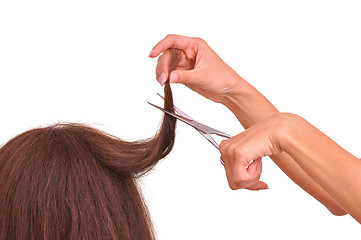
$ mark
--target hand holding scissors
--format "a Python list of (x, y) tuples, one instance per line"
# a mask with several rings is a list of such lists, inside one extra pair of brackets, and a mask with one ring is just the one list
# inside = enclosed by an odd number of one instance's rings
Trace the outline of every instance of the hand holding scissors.
[[(193, 127), (215, 147), (219, 150), (219, 144), (213, 139), (212, 134), (214, 134), (227, 138), (231, 138), (232, 136), (201, 123), (195, 120), (178, 108), (174, 105), (174, 108), (175, 112), (170, 112), (158, 106), (148, 102), (148, 104), (149, 104), (164, 112), (165, 113), (170, 115), (187, 124)], [(224, 161), (220, 157), (221, 164), (225, 165)], [(164, 101), (164, 97), (158, 93), (158, 97), (159, 95)]]
[[(210, 100), (221, 103), (232, 111), (246, 130), (234, 137), (223, 141), (219, 147), (224, 162), (228, 182), (232, 189), (246, 188), (255, 190), (267, 188), (266, 184), (259, 181), (262, 168), (260, 156), (269, 156), (289, 178), (319, 201), (335, 215), (343, 215), (348, 212), (361, 223), (360, 199), (359, 174), (361, 167), (359, 159), (346, 151), (328, 138), (304, 119), (294, 114), (279, 113), (273, 104), (254, 87), (240, 76), (231, 68), (201, 39), (174, 35), (168, 35), (153, 48), (149, 56), (153, 58), (161, 54), (156, 69), (156, 77), (162, 85), (169, 77), (171, 83), (181, 83)], [(169, 67), (173, 61), (178, 62), (170, 71)], [(338, 178), (334, 176), (343, 176)]]
[[(236, 158), (228, 156), (234, 151), (230, 151), (229, 144), (221, 143), (221, 150), (218, 143), (213, 139), (212, 134), (213, 134), (227, 138), (231, 138), (226, 141), (232, 141), (232, 139), (237, 139), (238, 135), (232, 138), (232, 136), (201, 123), (195, 120), (181, 110), (177, 107), (173, 105), (175, 112), (170, 112), (160, 107), (148, 102), (151, 105), (164, 112), (193, 127), (215, 147), (223, 153), (228, 161), (227, 166), (221, 156), (220, 161), (225, 168), (228, 182), (231, 189), (246, 188), (252, 190), (266, 189), (269, 187), (265, 183), (259, 180), (262, 166), (260, 157), (254, 158), (253, 157), (254, 161), (244, 162), (234, 161)], [(164, 100), (163, 96), (158, 93), (159, 96)]]

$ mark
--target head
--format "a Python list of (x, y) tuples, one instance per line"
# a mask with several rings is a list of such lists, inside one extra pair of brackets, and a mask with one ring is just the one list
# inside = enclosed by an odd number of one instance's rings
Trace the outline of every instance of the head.
[[(155, 238), (148, 211), (136, 184), (137, 179), (152, 168), (156, 163), (170, 152), (174, 144), (175, 119), (165, 115), (162, 123), (158, 132), (153, 138), (143, 141), (127, 142), (109, 134), (82, 124), (71, 123), (54, 125), (30, 130), (19, 135), (7, 142), (0, 150), (0, 239), (140, 239), (145, 240)], [(172, 98), (170, 88), (166, 85), (165, 96), (165, 108), (173, 112)]]

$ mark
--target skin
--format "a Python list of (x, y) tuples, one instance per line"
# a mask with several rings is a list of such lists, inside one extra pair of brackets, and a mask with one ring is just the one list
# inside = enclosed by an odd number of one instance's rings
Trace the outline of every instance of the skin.
[(160, 55), (156, 69), (156, 78), (162, 85), (168, 80), (172, 83), (181, 83), (203, 96), (215, 102), (221, 103), (231, 110), (246, 130), (230, 139), (222, 141), (220, 145), (220, 152), (225, 165), (225, 171), (230, 188), (234, 190), (243, 188), (251, 190), (268, 189), (267, 184), (259, 180), (262, 170), (262, 157), (269, 156), (287, 176), (326, 207), (333, 215), (344, 215), (348, 213), (361, 224), (361, 161), (346, 151), (300, 116), (288, 113), (281, 113), (256, 89), (241, 77), (231, 68), (201, 39), (175, 35), (169, 35), (154, 46), (148, 57), (154, 58)]

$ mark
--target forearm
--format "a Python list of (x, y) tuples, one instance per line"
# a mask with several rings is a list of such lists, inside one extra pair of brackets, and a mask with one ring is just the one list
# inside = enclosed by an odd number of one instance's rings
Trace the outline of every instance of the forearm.
[[(278, 113), (278, 110), (274, 107), (272, 103), (247, 82), (239, 76), (233, 87), (230, 95), (225, 102), (225, 106), (233, 112), (245, 129), (248, 128), (259, 122), (264, 120)], [(336, 201), (329, 196), (329, 194), (311, 179), (289, 155), (285, 153), (271, 156), (271, 158), (281, 170), (299, 186), (328, 208), (334, 215), (341, 215), (345, 214), (344, 210), (340, 207)]]
[(232, 111), (244, 128), (246, 129), (261, 121), (265, 120), (273, 115), (278, 113), (278, 111), (271, 102), (249, 83), (239, 76), (238, 75), (234, 77), (238, 79), (233, 82), (233, 86), (231, 86), (231, 90), (224, 102), (224, 104), (228, 109)]
[(283, 153), (271, 156), (271, 158), (280, 169), (301, 188), (321, 203), (333, 214), (339, 216), (346, 214), (345, 210), (319, 185), (309, 176), (305, 172), (298, 164), (295, 160), (286, 153)]
[(283, 136), (288, 136), (281, 141), (282, 145), (281, 148), (290, 155), (305, 172), (316, 182), (351, 215), (361, 224), (361, 161), (338, 145), (328, 137), (302, 118), (293, 114), (290, 121), (289, 120)]

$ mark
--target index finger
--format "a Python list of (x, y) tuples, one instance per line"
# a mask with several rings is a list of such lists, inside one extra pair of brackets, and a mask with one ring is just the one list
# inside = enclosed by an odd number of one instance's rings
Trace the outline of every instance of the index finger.
[(183, 50), (187, 49), (187, 48), (195, 46), (195, 42), (196, 42), (195, 38), (188, 37), (179, 35), (167, 35), (166, 37), (155, 45), (149, 55), (149, 57), (153, 58), (158, 56), (161, 53), (170, 48), (175, 48)]

